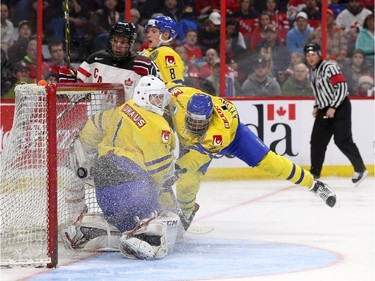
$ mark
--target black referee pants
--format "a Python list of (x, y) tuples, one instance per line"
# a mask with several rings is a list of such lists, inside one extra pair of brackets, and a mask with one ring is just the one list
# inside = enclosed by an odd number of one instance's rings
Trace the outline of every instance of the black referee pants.
[(349, 160), (353, 166), (356, 172), (362, 172), (365, 170), (365, 166), (357, 146), (353, 141), (351, 123), (351, 103), (347, 97), (340, 106), (336, 110), (334, 118), (326, 119), (323, 118), (325, 115), (328, 108), (324, 109), (318, 111), (313, 127), (310, 144), (311, 146), (311, 168), (310, 172), (316, 176), (320, 176), (321, 170), (324, 162), (326, 150), (332, 135), (335, 143), (340, 150)]

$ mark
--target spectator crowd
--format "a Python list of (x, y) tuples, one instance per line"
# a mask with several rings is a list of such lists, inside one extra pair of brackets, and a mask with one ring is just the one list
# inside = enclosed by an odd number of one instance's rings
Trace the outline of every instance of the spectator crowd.
[[(152, 16), (163, 15), (171, 17), (178, 24), (178, 35), (172, 46), (184, 61), (186, 70), (184, 75), (186, 83), (200, 88), (213, 95), (220, 95), (220, 26), (224, 23), (226, 27), (225, 50), (225, 74), (226, 96), (313, 96), (309, 80), (309, 71), (303, 55), (303, 47), (309, 43), (322, 44), (322, 9), (320, 0), (226, 0), (227, 13), (225, 23), (220, 16), (220, 0), (131, 0), (130, 20), (137, 27), (137, 39), (133, 46), (133, 52), (137, 53), (148, 47), (144, 26)], [(348, 83), (350, 96), (362, 96), (373, 95), (374, 81), (374, 2), (366, 0), (331, 0), (328, 4), (326, 34), (326, 59), (336, 62), (344, 74)], [(14, 87), (20, 83), (36, 82), (37, 56), (36, 28), (37, 24), (37, 0), (3, 0), (1, 4), (1, 98), (14, 98)], [(73, 66), (78, 65), (92, 53), (107, 48), (109, 30), (120, 18), (124, 18), (125, 0), (68, 0), (69, 4), (70, 48), (69, 58)], [(41, 68), (43, 79), (53, 82), (57, 81), (59, 68), (67, 65), (66, 59), (64, 6), (61, 0), (43, 0), (43, 64)]]

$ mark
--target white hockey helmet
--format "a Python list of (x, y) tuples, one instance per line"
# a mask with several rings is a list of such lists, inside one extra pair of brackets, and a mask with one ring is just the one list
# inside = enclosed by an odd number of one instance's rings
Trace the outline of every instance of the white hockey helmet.
[(151, 75), (147, 76), (142, 76), (134, 90), (133, 99), (136, 104), (141, 107), (147, 110), (151, 111), (160, 115), (163, 115), (164, 111), (164, 108), (168, 105), (170, 101), (171, 95), (163, 81), (156, 77)]

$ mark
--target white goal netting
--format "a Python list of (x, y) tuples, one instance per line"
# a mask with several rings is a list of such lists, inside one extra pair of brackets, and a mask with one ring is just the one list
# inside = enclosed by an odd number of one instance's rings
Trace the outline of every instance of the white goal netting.
[[(123, 87), (118, 84), (91, 84), (75, 86), (74, 84), (69, 86), (45, 87), (32, 84), (16, 86), (16, 101), (13, 125), (8, 141), (1, 155), (0, 206), (0, 232), (1, 266), (10, 266), (16, 264), (47, 264), (51, 262), (51, 252), (56, 251), (51, 244), (50, 235), (54, 231), (54, 223), (50, 221), (54, 211), (57, 209), (57, 224), (59, 231), (71, 223), (86, 207), (90, 213), (101, 212), (96, 202), (94, 188), (77, 177), (76, 172), (69, 164), (69, 159), (72, 143), (89, 116), (101, 111), (114, 107), (123, 101)], [(56, 95), (56, 131), (51, 130), (47, 125), (49, 111), (54, 110), (54, 106), (48, 106), (47, 100), (48, 94)], [(51, 180), (49, 171), (55, 160), (57, 164), (57, 194), (50, 191)], [(54, 135), (57, 143), (56, 155), (52, 155), (47, 146), (53, 142)], [(51, 196), (57, 197), (57, 206), (51, 206)]]

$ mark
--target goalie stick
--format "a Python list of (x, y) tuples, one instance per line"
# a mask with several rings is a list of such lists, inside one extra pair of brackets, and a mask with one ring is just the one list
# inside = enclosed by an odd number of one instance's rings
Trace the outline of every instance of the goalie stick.
[(177, 212), (177, 214), (180, 218), (182, 225), (187, 232), (195, 215), (195, 213), (199, 210), (199, 206), (196, 202), (194, 208), (194, 209), (190, 217), (188, 219), (186, 216), (183, 212), (179, 205), (178, 201), (172, 188), (173, 184), (178, 180), (181, 175), (187, 172), (187, 171), (186, 167), (182, 169), (176, 169), (171, 173), (170, 173), (166, 176), (164, 181), (161, 186), (162, 186), (161, 192), (166, 192), (170, 194), (171, 196)]
[[(206, 234), (214, 230), (214, 226), (210, 226), (190, 225), (193, 219), (196, 211), (198, 211), (199, 207), (194, 210), (194, 215), (188, 219), (183, 213), (179, 205), (176, 197), (172, 188), (173, 184), (179, 179), (179, 175), (186, 172), (186, 168), (184, 169), (176, 170), (171, 173), (167, 175), (163, 183), (164, 191), (162, 192), (167, 192), (171, 194), (172, 199), (177, 211), (177, 214), (180, 218), (182, 224), (184, 228), (188, 233), (195, 234)], [(87, 171), (85, 171), (83, 176), (78, 175), (83, 171), (84, 167), (79, 167), (77, 171), (78, 176), (83, 183), (88, 185), (92, 187), (95, 187), (92, 179), (86, 179)]]
[(206, 234), (212, 232), (215, 228), (214, 226), (210, 226), (190, 225), (188, 229), (186, 230), (188, 233), (195, 234)]

